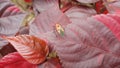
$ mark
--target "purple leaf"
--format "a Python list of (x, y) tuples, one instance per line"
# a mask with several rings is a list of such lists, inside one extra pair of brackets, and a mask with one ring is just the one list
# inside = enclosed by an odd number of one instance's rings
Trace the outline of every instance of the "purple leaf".
[(30, 34), (32, 35), (39, 36), (43, 33), (45, 33), (52, 30), (55, 30), (55, 26), (56, 22), (57, 24), (61, 24), (64, 28), (67, 24), (71, 23), (68, 18), (69, 17), (65, 16), (66, 15), (62, 13), (57, 6), (55, 7), (54, 7), (50, 9), (49, 9), (46, 11), (40, 13), (33, 22), (33, 23), (30, 24)]
[[(14, 6), (10, 1), (11, 0), (0, 0), (0, 36), (4, 36), (2, 35), (7, 36), (11, 36), (15, 35), (18, 31), (21, 25), (22, 21), (26, 14), (24, 14), (20, 11), (18, 7)], [(7, 44), (8, 42), (4, 40), (1, 38), (0, 39), (0, 47)]]
[(54, 6), (58, 6), (58, 0), (34, 0), (33, 5), (34, 9), (40, 12), (42, 12), (49, 9)]
[(81, 7), (73, 7), (71, 8), (64, 13), (69, 17), (70, 20), (74, 19), (78, 19), (78, 18), (82, 20), (83, 20), (94, 15), (96, 15), (96, 11), (94, 9)]
[[(11, 36), (15, 35), (18, 31), (24, 18), (26, 15), (27, 14), (21, 14), (17, 15), (11, 16), (0, 18), (0, 36)], [(6, 41), (1, 38), (0, 39), (0, 46), (6, 45), (8, 43)]]
[[(84, 20), (80, 20), (79, 18), (75, 19), (72, 19), (72, 23), (67, 25), (65, 28), (65, 36), (61, 38), (57, 37), (55, 33), (52, 31), (48, 31), (50, 32), (45, 33), (41, 36), (44, 40), (45, 39), (52, 45), (53, 49), (54, 50), (56, 51), (58, 56), (59, 56), (61, 63), (63, 67), (64, 68), (119, 68), (120, 60), (120, 42), (113, 32), (105, 25), (100, 21), (92, 17), (91, 17)], [(118, 21), (120, 23), (118, 20), (116, 20), (117, 18), (114, 20)], [(114, 21), (112, 21), (115, 23), (118, 23)], [(112, 25), (110, 21), (109, 23)]]

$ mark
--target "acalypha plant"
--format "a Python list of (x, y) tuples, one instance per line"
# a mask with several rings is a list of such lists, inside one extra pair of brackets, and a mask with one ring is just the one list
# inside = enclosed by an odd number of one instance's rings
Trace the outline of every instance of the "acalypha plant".
[[(0, 52), (2, 55), (2, 58), (0, 60), (0, 68), (120, 68), (120, 0), (0, 0)], [(5, 56), (3, 56), (4, 53)], [(7, 46), (8, 48), (5, 47)]]

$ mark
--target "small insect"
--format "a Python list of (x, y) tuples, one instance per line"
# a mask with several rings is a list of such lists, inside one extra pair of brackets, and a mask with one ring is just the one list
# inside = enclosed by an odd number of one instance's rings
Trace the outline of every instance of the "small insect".
[(64, 29), (60, 24), (56, 24), (55, 26), (56, 30), (59, 35), (64, 36)]

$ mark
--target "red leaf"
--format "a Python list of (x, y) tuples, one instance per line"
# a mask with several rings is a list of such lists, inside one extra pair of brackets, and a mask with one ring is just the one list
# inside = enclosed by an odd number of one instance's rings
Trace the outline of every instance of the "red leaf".
[(102, 0), (101, 0), (97, 2), (96, 2), (95, 6), (97, 7), (95, 8), (98, 14), (102, 14), (100, 13), (104, 14), (107, 14), (108, 12), (108, 11), (105, 6)]
[(38, 66), (27, 62), (23, 57), (21, 57), (19, 53), (15, 52), (16, 53), (12, 53), (5, 56), (0, 60), (0, 68), (36, 68)]
[(6, 38), (15, 48), (22, 56), (23, 57), (28, 61), (31, 63), (36, 64), (43, 63), (41, 62), (45, 61), (47, 54), (48, 56), (49, 50), (48, 46), (44, 40), (40, 39), (36, 38), (38, 37), (27, 35), (19, 35), (21, 36), (11, 37)]

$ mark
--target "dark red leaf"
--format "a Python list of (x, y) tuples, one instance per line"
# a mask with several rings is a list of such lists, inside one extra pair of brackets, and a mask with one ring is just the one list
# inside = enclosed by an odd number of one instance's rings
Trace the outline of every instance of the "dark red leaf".
[(95, 3), (95, 8), (98, 14), (107, 14), (108, 12), (108, 11), (104, 4), (102, 0), (99, 1)]
[(0, 49), (0, 53), (3, 57), (4, 56), (10, 53), (15, 52), (16, 52), (16, 51), (13, 46), (9, 43), (10, 44), (6, 44), (8, 45), (2, 47), (2, 49)]

